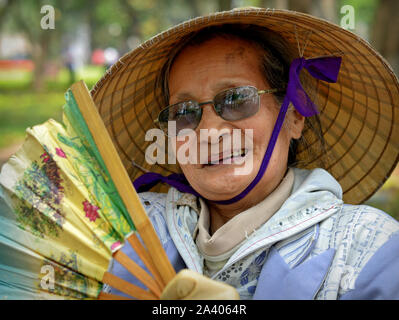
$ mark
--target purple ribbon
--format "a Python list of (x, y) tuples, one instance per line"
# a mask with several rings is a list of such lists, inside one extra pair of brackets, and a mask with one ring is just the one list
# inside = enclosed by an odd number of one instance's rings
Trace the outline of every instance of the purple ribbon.
[[(238, 195), (230, 199), (226, 200), (217, 201), (205, 199), (214, 203), (223, 204), (230, 204), (238, 201), (245, 197), (257, 184), (263, 176), (266, 170), (276, 143), (290, 103), (291, 102), (297, 111), (305, 117), (310, 117), (320, 112), (308, 96), (302, 86), (299, 79), (299, 74), (304, 67), (314, 78), (328, 82), (336, 83), (341, 64), (342, 58), (330, 56), (310, 59), (306, 59), (302, 57), (293, 60), (290, 66), (289, 77), (286, 94), (279, 112), (269, 143), (258, 172), (256, 176), (249, 186)], [(191, 187), (183, 174), (173, 174), (166, 176), (156, 173), (150, 172), (142, 175), (133, 182), (135, 189), (139, 192), (147, 191), (160, 182), (166, 183), (174, 187), (181, 192), (195, 194), (193, 195), (203, 197)]]
[(149, 172), (142, 175), (134, 180), (133, 184), (137, 192), (144, 192), (150, 190), (154, 186), (160, 182), (166, 183), (174, 187), (181, 192), (194, 194), (197, 196), (201, 196), (191, 187), (183, 174), (178, 174), (174, 173), (167, 176), (164, 176), (158, 173)]

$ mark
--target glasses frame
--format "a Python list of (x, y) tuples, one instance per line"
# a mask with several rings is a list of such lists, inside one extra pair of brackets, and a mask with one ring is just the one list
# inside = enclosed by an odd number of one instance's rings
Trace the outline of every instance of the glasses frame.
[[(170, 108), (174, 106), (182, 103), (193, 102), (197, 104), (201, 109), (203, 109), (205, 105), (212, 104), (214, 110), (217, 115), (223, 119), (227, 121), (236, 121), (234, 120), (227, 120), (220, 116), (215, 108), (215, 99), (218, 95), (231, 90), (233, 89), (244, 88), (252, 88), (257, 90), (257, 94), (259, 98), (262, 94), (268, 94), (277, 92), (282, 91), (282, 89), (274, 88), (270, 89), (266, 89), (260, 90), (253, 86), (238, 86), (240, 87), (235, 87), (226, 89), (219, 92), (214, 96), (213, 100), (206, 101), (202, 102), (198, 102), (193, 100), (188, 100), (179, 102), (168, 106), (164, 108), (159, 112), (157, 118), (153, 121), (167, 136), (167, 132), (162, 128), (161, 128), (159, 119), (161, 115), (161, 113)], [(200, 121), (193, 131), (197, 128), (200, 123), (202, 118), (202, 113)], [(259, 109), (259, 102), (258, 104), (258, 111)], [(246, 118), (244, 118), (236, 120), (241, 120)], [(256, 114), (257, 112), (253, 113)], [(178, 136), (178, 134), (175, 135)]]

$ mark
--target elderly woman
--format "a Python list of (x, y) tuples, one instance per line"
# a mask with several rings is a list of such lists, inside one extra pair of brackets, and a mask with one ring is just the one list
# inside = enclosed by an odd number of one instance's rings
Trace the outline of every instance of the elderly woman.
[[(147, 167), (152, 171), (141, 175), (135, 182), (136, 188), (171, 261), (177, 271), (184, 269), (165, 289), (163, 297), (167, 299), (216, 299), (233, 298), (252, 299), (399, 299), (399, 223), (380, 210), (359, 204), (371, 196), (390, 174), (398, 159), (397, 117), (398, 83), (386, 62), (363, 41), (345, 30), (312, 17), (292, 12), (257, 9), (243, 9), (196, 19), (178, 26), (154, 38), (123, 58), (93, 90), (93, 96), (123, 155), (134, 178)], [(153, 128), (154, 121), (170, 139), (168, 154), (187, 155), (187, 151), (197, 150), (190, 162), (177, 157), (177, 167), (172, 163), (153, 165), (144, 161), (144, 134), (137, 134), (139, 127), (144, 131)], [(138, 282), (115, 261), (112, 268), (113, 273), (131, 282)], [(163, 182), (171, 186), (167, 192), (145, 192), (158, 183)], [(239, 132), (238, 139), (222, 142), (234, 132)], [(135, 259), (135, 253), (126, 245), (122, 250)]]

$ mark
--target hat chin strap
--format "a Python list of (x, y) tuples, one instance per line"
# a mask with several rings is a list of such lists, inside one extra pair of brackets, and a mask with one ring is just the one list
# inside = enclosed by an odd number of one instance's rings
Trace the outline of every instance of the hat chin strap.
[(228, 205), (241, 200), (258, 184), (266, 171), (276, 143), (290, 103), (291, 102), (299, 113), (305, 117), (313, 116), (319, 112), (316, 107), (306, 93), (299, 80), (299, 73), (304, 67), (315, 78), (332, 83), (336, 83), (342, 59), (341, 57), (328, 56), (312, 59), (298, 58), (293, 60), (290, 66), (289, 77), (286, 94), (281, 107), (260, 167), (256, 176), (250, 184), (239, 195), (227, 200), (210, 200), (203, 197), (191, 187), (183, 174), (172, 174), (165, 177), (160, 174), (151, 172), (143, 174), (133, 182), (134, 186), (138, 192), (142, 192), (147, 191), (160, 182), (166, 183), (174, 187), (181, 192), (194, 194), (216, 204)]

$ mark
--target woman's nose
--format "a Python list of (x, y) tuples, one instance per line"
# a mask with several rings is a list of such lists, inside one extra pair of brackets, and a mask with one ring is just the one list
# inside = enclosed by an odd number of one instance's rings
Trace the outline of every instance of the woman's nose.
[[(201, 144), (218, 144), (224, 136), (231, 134), (232, 127), (230, 123), (219, 116), (216, 112), (212, 103), (209, 103), (203, 106), (203, 111), (201, 121), (197, 129), (200, 137), (199, 142)], [(201, 130), (206, 130), (205, 132)]]
[(216, 112), (214, 108), (214, 106), (212, 102), (210, 102), (205, 105), (202, 105), (202, 115), (201, 120), (197, 128), (198, 130), (201, 129), (220, 129), (225, 121), (225, 120), (220, 117)]

